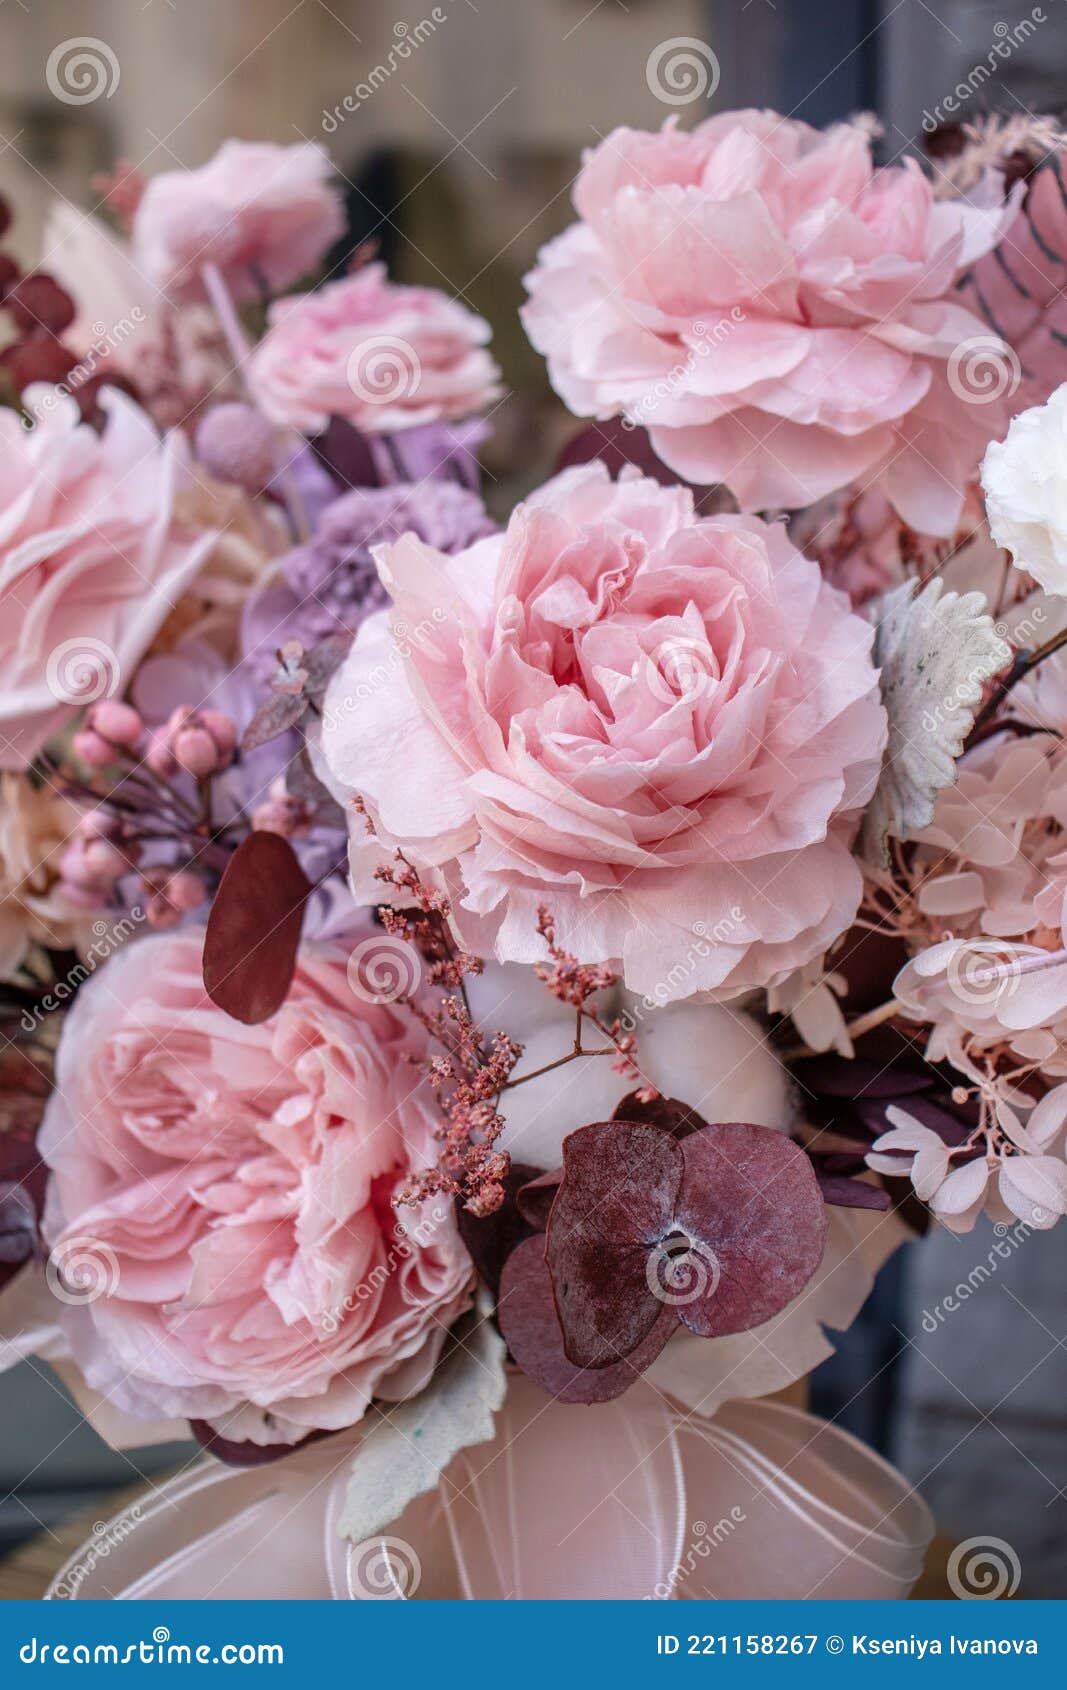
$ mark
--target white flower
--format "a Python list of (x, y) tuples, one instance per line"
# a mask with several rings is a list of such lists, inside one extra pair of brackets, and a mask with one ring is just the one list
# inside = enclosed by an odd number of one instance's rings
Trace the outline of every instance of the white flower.
[(1016, 565), (1030, 573), (1048, 593), (1067, 595), (1067, 383), (1057, 389), (1046, 404), (1024, 411), (1013, 419), (1004, 442), (993, 442), (987, 449), (981, 472), (991, 530), (997, 543), (1009, 551)]

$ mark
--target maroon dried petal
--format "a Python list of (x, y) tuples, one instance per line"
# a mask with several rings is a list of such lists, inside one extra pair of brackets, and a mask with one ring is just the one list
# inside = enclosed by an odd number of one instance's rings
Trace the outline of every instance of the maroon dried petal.
[(658, 1096), (650, 1101), (643, 1101), (637, 1091), (624, 1097), (614, 1112), (613, 1119), (654, 1125), (680, 1139), (706, 1127), (709, 1123), (687, 1104), (676, 1099)]
[(640, 1345), (621, 1362), (595, 1369), (581, 1369), (568, 1360), (563, 1348), (563, 1335), (556, 1309), (551, 1276), (544, 1258), (544, 1241), (541, 1235), (529, 1238), (512, 1253), (504, 1267), (497, 1309), (499, 1324), (512, 1357), (525, 1374), (555, 1399), (566, 1403), (600, 1403), (620, 1396), (658, 1356), (677, 1324), (672, 1309), (660, 1306), (659, 1319)]
[(529, 1180), (517, 1190), (516, 1200), (520, 1211), (533, 1231), (544, 1232), (547, 1227), (550, 1210), (563, 1176), (563, 1167), (558, 1167)]
[(530, 1165), (512, 1162), (503, 1182), (505, 1198), (499, 1208), (489, 1215), (476, 1217), (467, 1208), (462, 1197), (456, 1200), (456, 1215), (458, 1230), (480, 1276), (494, 1294), (498, 1294), (503, 1267), (510, 1255), (538, 1229), (529, 1223), (517, 1199), (521, 1188), (538, 1179), (540, 1170)]
[(683, 1141), (684, 1176), (675, 1219), (689, 1250), (679, 1259), (674, 1294), (678, 1315), (687, 1327), (701, 1336), (721, 1336), (751, 1329), (778, 1314), (803, 1288), (818, 1268), (824, 1251), (827, 1225), (825, 1207), (810, 1160), (799, 1146), (773, 1129), (745, 1123), (715, 1124)]
[(822, 1096), (857, 1100), (861, 1098), (873, 1101), (883, 1099), (891, 1101), (933, 1089), (938, 1083), (937, 1075), (926, 1066), (910, 1068), (899, 1063), (881, 1064), (858, 1057), (850, 1059), (837, 1056), (821, 1056), (805, 1059), (795, 1065), (795, 1073), (804, 1088)]
[(824, 1203), (835, 1206), (887, 1210), (892, 1206), (889, 1194), (884, 1187), (838, 1173), (817, 1170), (816, 1175)]
[(38, 1216), (35, 1204), (28, 1191), (19, 1184), (0, 1183), (0, 1290), (36, 1252), (38, 1239)]
[(18, 281), (21, 274), (20, 268), (16, 261), (7, 254), (0, 254), (0, 303), (4, 300), (11, 289)]
[(301, 692), (273, 692), (256, 711), (243, 736), (241, 743), (242, 752), (247, 753), (285, 733), (301, 720), (307, 709), (307, 701)]
[(634, 465), (644, 474), (667, 486), (676, 485), (680, 478), (663, 463), (655, 452), (645, 427), (628, 427), (620, 416), (582, 428), (568, 443), (560, 454), (556, 466), (557, 471), (596, 460), (603, 461), (614, 478), (626, 465)]
[(648, 1285), (648, 1253), (670, 1229), (684, 1171), (682, 1146), (659, 1128), (637, 1123), (611, 1121), (584, 1126), (564, 1140), (564, 1177), (552, 1206), (546, 1237), (546, 1251), (567, 1357), (578, 1367), (604, 1367), (629, 1355), (654, 1327), (663, 1305)]
[(381, 478), (368, 439), (351, 424), (338, 417), (331, 417), (324, 432), (310, 442), (314, 454), (343, 488), (367, 488), (381, 486)]
[(6, 295), (5, 304), (19, 330), (31, 333), (38, 331), (59, 335), (74, 321), (76, 310), (73, 300), (54, 278), (43, 272), (23, 277)]
[(191, 1434), (200, 1446), (226, 1465), (241, 1468), (249, 1468), (268, 1464), (281, 1459), (329, 1434), (323, 1431), (315, 1431), (296, 1443), (258, 1444), (252, 1441), (232, 1441), (223, 1437), (204, 1420), (189, 1420)]
[(63, 383), (78, 364), (75, 355), (59, 341), (49, 336), (43, 335), (8, 346), (3, 353), (3, 362), (10, 375), (12, 383), (20, 395), (26, 387), (38, 382), (54, 385)]
[(306, 901), (311, 888), (289, 843), (277, 834), (254, 830), (237, 848), (221, 879), (208, 919), (203, 958), (204, 984), (211, 999), (234, 1018), (249, 1025), (267, 1020), (285, 1001), (294, 973)]

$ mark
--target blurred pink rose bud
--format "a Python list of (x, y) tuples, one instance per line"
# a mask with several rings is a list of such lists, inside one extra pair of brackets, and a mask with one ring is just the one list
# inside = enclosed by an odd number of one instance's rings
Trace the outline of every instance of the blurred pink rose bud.
[(116, 749), (91, 728), (83, 728), (74, 734), (71, 742), (74, 753), (81, 762), (94, 769), (106, 767), (115, 761)]
[(206, 894), (204, 884), (198, 875), (190, 870), (182, 870), (172, 876), (166, 884), (165, 893), (167, 901), (179, 911), (184, 913), (198, 907), (204, 900)]
[(239, 300), (258, 299), (263, 291), (278, 293), (314, 270), (345, 226), (340, 197), (331, 181), (331, 163), (323, 149), (311, 143), (286, 146), (228, 140), (201, 169), (162, 172), (148, 182), (133, 217), (133, 256), (138, 269), (174, 299), (203, 298), (202, 271), (207, 264), (216, 265), (231, 293)]

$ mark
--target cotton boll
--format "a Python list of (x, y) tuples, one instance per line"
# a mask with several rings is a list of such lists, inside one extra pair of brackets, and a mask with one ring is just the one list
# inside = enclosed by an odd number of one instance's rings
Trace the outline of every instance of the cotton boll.
[[(553, 1055), (562, 1055), (573, 1043), (574, 1013), (551, 994), (532, 966), (516, 964), (487, 964), (480, 975), (468, 976), (466, 984), (468, 999), (475, 1022), (486, 1037), (501, 1029), (520, 1042), (528, 1043), (534, 1030), (549, 1026), (556, 1029), (557, 1047)], [(540, 1064), (524, 1059), (519, 1072)]]
[[(723, 1006), (686, 1003), (644, 1012), (636, 1027), (640, 1069), (660, 1091), (692, 1105), (708, 1121), (746, 1121), (786, 1130), (794, 1114), (788, 1077), (751, 1017)], [(583, 1125), (612, 1117), (619, 1102), (635, 1086), (617, 1072), (610, 1057), (586, 1056), (534, 1079), (504, 1095), (501, 1108), (507, 1123), (499, 1143), (519, 1160), (547, 1168), (561, 1163), (563, 1138)], [(521, 977), (533, 971), (511, 968), (487, 970), (479, 989), (500, 989), (503, 976), (512, 993), (510, 1008), (517, 1010), (524, 1003), (538, 1020), (523, 1024), (517, 1014), (509, 1014), (507, 993), (499, 997), (501, 1025), (526, 1046), (515, 1078), (556, 1060), (571, 1048), (574, 1024), (572, 1011), (544, 996), (550, 1007), (547, 1017)], [(582, 1042), (594, 1049), (605, 1041), (586, 1023)], [(495, 1026), (492, 1014), (477, 1013), (482, 1027)]]
[(645, 1013), (642, 1020), (633, 1008), (641, 1072), (664, 1094), (685, 1101), (709, 1122), (741, 1121), (787, 1130), (795, 1115), (787, 1072), (771, 1050), (758, 1023), (746, 1014), (726, 1006), (686, 1002)]

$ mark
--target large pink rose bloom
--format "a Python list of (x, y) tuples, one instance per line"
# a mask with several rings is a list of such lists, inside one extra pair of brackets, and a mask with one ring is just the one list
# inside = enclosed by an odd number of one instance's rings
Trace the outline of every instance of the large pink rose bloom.
[(560, 942), (586, 961), (622, 960), (626, 985), (660, 1003), (709, 990), (725, 996), (776, 981), (825, 950), (856, 913), (862, 882), (848, 843), (877, 778), (886, 730), (870, 655), (871, 630), (787, 539), (783, 528), (736, 516), (696, 520), (691, 494), (625, 473), (616, 485), (596, 463), (563, 473), (516, 510), (506, 531), (448, 559), (410, 535), (379, 553), (379, 568), (396, 606), (395, 637), (386, 611), (366, 621), (326, 696), (322, 747), (336, 787), (362, 795), (382, 844), (368, 838), (362, 816), (354, 818), (352, 864), (358, 894), (381, 896), (372, 871), (394, 845), (441, 876), (451, 889), (457, 925), (473, 949), (515, 962), (544, 959), (536, 908), (544, 902), (557, 918)]
[(727, 482), (745, 511), (802, 507), (854, 480), (880, 478), (897, 511), (917, 530), (952, 534), (967, 481), (1001, 424), (1002, 406), (990, 401), (998, 373), (987, 366), (1001, 346), (987, 324), (948, 297), (962, 271), (996, 244), (1015, 211), (1014, 203), (985, 210), (964, 202), (935, 203), (930, 185), (914, 161), (875, 170), (867, 132), (845, 124), (823, 133), (770, 112), (745, 111), (713, 117), (686, 134), (669, 121), (659, 134), (618, 129), (587, 154), (573, 194), (580, 221), (544, 248), (530, 277), (524, 321), (534, 345), (547, 356), (553, 386), (576, 415), (606, 418), (621, 412), (648, 429), (659, 458), (691, 483)]
[(287, 288), (314, 269), (344, 229), (344, 215), (327, 154), (312, 142), (288, 146), (227, 140), (209, 162), (199, 169), (167, 171), (150, 179), (133, 221), (133, 256), (137, 268), (175, 301), (204, 297), (201, 273), (207, 263), (215, 264), (235, 299), (255, 299)]
[(325, 428), (331, 416), (343, 417), (365, 433), (389, 432), (421, 424), (460, 419), (482, 409), (499, 394), (499, 370), (486, 348), (491, 332), (486, 322), (438, 290), (389, 282), (382, 264), (373, 264), (311, 293), (277, 301), (271, 309), (269, 330), (253, 354), (248, 367), (249, 384), (263, 411), (279, 424), (312, 434)]
[(12, 410), (0, 410), (0, 768), (24, 768), (49, 737), (82, 705), (121, 689), (166, 617), (200, 567), (216, 536), (185, 527), (176, 512), (176, 499), (188, 470), (185, 449), (177, 435), (162, 442), (148, 416), (118, 389), (105, 390), (101, 402), (108, 416), (102, 434), (80, 421), (75, 403), (45, 389), (31, 389), (29, 398), (40, 410), (35, 428), (25, 430)]
[(420, 1048), (397, 1010), (365, 1002), (348, 986), (346, 948), (305, 946), (287, 1003), (266, 1024), (247, 1028), (206, 999), (201, 974), (201, 935), (185, 932), (140, 940), (84, 987), (67, 1019), (40, 1143), (52, 1172), (45, 1226), (55, 1269), (83, 1286), (95, 1262), (101, 1293), (64, 1310), (72, 1350), (89, 1384), (132, 1415), (206, 1418), (232, 1438), (271, 1443), (357, 1422), (373, 1396), (397, 1400), (425, 1384), (453, 1319), (468, 1304), (472, 1271), (447, 1202), (437, 1198), (395, 1213), (389, 1200), (405, 1174), (435, 1161), (434, 1109), (404, 1057)]

